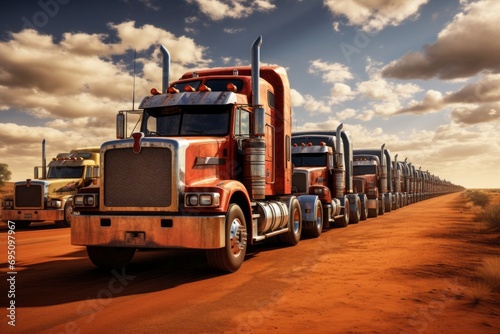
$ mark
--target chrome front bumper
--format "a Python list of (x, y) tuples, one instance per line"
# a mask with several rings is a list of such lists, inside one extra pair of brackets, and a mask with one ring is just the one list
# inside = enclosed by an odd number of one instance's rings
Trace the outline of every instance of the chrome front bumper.
[(225, 246), (225, 215), (213, 216), (118, 216), (108, 215), (104, 216), (82, 215), (72, 215), (71, 224), (71, 244), (76, 245), (109, 246), (114, 247), (161, 248), (217, 249)]

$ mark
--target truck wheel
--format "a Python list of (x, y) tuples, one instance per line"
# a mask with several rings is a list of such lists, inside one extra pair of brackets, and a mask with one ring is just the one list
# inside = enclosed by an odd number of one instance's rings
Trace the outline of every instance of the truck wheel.
[(62, 228), (71, 226), (71, 216), (73, 212), (73, 208), (72, 205), (71, 200), (67, 200), (65, 205), (64, 208), (64, 220), (56, 221), (55, 222), (55, 223), (57, 226)]
[(376, 208), (371, 208), (373, 209), (368, 209), (368, 217), (370, 218), (374, 218), (378, 217), (378, 210), (380, 209)]
[(302, 218), (300, 205), (298, 199), (294, 198), (291, 203), (290, 207), (289, 218), (289, 229), (286, 233), (278, 235), (278, 240), (283, 244), (289, 246), (293, 246), (297, 244), (300, 240), (302, 232)]
[(236, 204), (230, 204), (227, 214), (225, 226), (226, 228), (226, 244), (223, 248), (207, 250), (206, 255), (209, 266), (214, 269), (226, 272), (235, 272), (240, 268), (245, 258), (247, 245), (247, 234), (245, 217), (240, 207)]
[(338, 227), (347, 227), (349, 223), (350, 219), (350, 203), (348, 198), (345, 198), (343, 207), (341, 210), (341, 214), (343, 215), (340, 219), (336, 220), (335, 221), (335, 225)]
[(368, 210), (367, 197), (365, 196), (363, 196), (363, 201), (361, 203), (361, 211), (360, 220), (364, 221), (365, 220), (367, 219), (368, 215)]
[(385, 211), (385, 196), (382, 196), (381, 201), (379, 204), (379, 208), (378, 215), (384, 215)]
[(314, 221), (304, 222), (304, 226), (303, 226), (305, 234), (308, 236), (316, 238), (320, 236), (322, 232), (323, 228), (324, 221), (323, 220), (323, 208), (322, 203), (318, 200), (317, 199), (315, 208), (316, 216), (316, 220)]
[(392, 210), (392, 196), (390, 195), (388, 196), (387, 197), (385, 203), (385, 212), (391, 212)]
[(87, 246), (87, 253), (89, 258), (93, 264), (99, 268), (108, 270), (113, 269), (121, 268), (127, 265), (133, 258), (136, 250), (135, 248), (119, 247)]
[(355, 203), (355, 207), (353, 208), (349, 207), (352, 209), (350, 213), (349, 224), (358, 224), (361, 218), (361, 202), (358, 195), (357, 197), (356, 195)]

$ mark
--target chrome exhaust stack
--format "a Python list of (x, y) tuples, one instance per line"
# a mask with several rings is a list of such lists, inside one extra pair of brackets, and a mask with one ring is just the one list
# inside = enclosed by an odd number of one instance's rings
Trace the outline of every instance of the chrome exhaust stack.
[(254, 42), (251, 48), (251, 68), (252, 90), (252, 102), (254, 114), (254, 131), (251, 138), (245, 141), (244, 146), (244, 183), (247, 188), (252, 199), (265, 199), (265, 152), (266, 148), (265, 141), (265, 111), (260, 102), (259, 96), (260, 92), (260, 47), (262, 43), (262, 36), (259, 36)]
[(43, 139), (42, 144), (42, 179), (46, 179), (47, 177), (47, 171), (46, 154), (46, 141), (47, 140)]
[[(385, 158), (385, 142), (381, 147), (380, 165), (381, 169), (380, 173), (381, 177), (380, 176), (381, 182), (381, 192), (385, 194), (388, 190), (387, 182), (387, 162)], [(384, 162), (385, 159), (385, 164)]]
[(345, 182), (346, 176), (346, 172), (344, 164), (344, 158), (343, 154), (344, 154), (341, 136), (341, 130), (343, 127), (343, 123), (340, 123), (336, 130), (336, 146), (335, 150), (336, 160), (337, 160), (336, 165), (334, 169), (335, 179), (335, 184), (334, 197), (339, 199), (343, 198), (346, 184)]
[(166, 91), (168, 88), (169, 83), (170, 57), (169, 51), (162, 45), (161, 45), (160, 49), (163, 55), (162, 76), (162, 94), (166, 93)]
[(264, 109), (260, 104), (260, 47), (262, 44), (262, 36), (259, 36), (254, 42), (251, 49), (252, 50), (251, 59), (251, 68), (252, 90), (252, 102), (254, 109), (254, 136), (265, 136), (265, 113)]

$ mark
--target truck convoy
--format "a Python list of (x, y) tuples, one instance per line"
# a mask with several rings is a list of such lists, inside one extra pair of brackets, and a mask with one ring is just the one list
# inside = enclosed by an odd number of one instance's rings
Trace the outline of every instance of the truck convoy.
[(286, 71), (282, 66), (260, 66), (260, 47), (263, 40), (259, 36), (251, 47), (251, 66), (216, 68), (187, 72), (178, 80), (170, 82), (170, 54), (163, 46), (163, 78), (161, 92), (154, 89), (141, 102), (140, 131), (126, 135), (126, 113), (122, 111), (117, 114), (117, 139), (103, 143), (100, 148), (100, 181), (81, 189), (73, 197), (74, 210), (71, 223), (71, 244), (86, 246), (88, 257), (97, 267), (108, 269), (123, 267), (132, 260), (137, 249), (170, 248), (205, 250), (208, 265), (216, 271), (234, 272), (241, 268), (248, 246), (274, 237), (283, 245), (295, 246), (300, 240), (303, 232), (318, 238), (323, 229), (331, 224), (342, 226), (365, 219), (368, 214), (371, 190), (382, 200), (387, 193), (386, 156), (370, 153), (378, 161), (375, 169), (377, 178), (367, 183), (365, 191), (357, 191), (354, 180), (356, 163), (351, 136), (339, 126), (336, 131), (292, 134), (290, 87)]
[(60, 153), (49, 162), (47, 171), (45, 148), (45, 139), (42, 143), (42, 167), (35, 167), (34, 178), (14, 183), (13, 198), (5, 198), (2, 204), (1, 221), (14, 221), (16, 228), (26, 228), (33, 222), (54, 221), (58, 227), (70, 227), (72, 214), (71, 196), (81, 188), (87, 186), (98, 176), (99, 156), (99, 147), (76, 148), (67, 153)]

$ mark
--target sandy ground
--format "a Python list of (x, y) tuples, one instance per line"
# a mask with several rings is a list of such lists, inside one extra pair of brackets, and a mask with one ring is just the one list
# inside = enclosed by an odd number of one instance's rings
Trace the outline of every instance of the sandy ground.
[[(0, 333), (500, 333), (500, 292), (498, 288), (484, 292), (478, 303), (472, 302), (471, 295), (477, 285), (481, 263), (486, 258), (499, 257), (500, 235), (486, 232), (482, 224), (473, 221), (475, 209), (466, 204), (462, 194), (451, 194), (423, 201), (349, 227), (325, 231), (318, 239), (304, 239), (295, 247), (282, 248), (271, 242), (251, 247), (242, 268), (237, 273), (222, 275), (209, 271), (201, 251), (141, 251), (123, 272), (105, 273), (96, 270), (87, 258), (84, 248), (70, 245), (69, 229), (58, 229), (50, 224), (40, 224), (16, 233), (16, 327), (8, 325), (8, 286), (4, 285), (7, 275), (6, 255), (1, 255), (0, 273), (4, 277), (0, 286), (2, 316), (0, 321)], [(6, 254), (6, 227), (1, 225), (1, 254)]]

